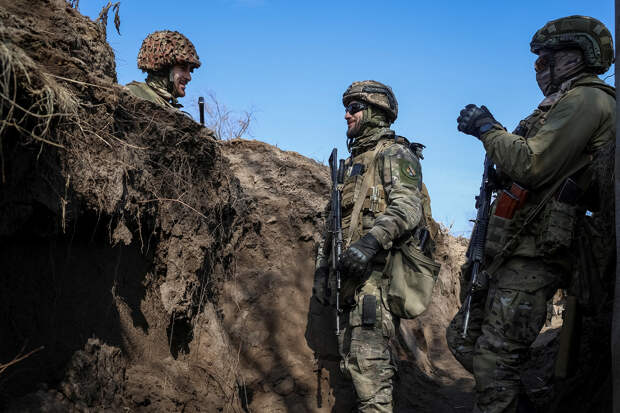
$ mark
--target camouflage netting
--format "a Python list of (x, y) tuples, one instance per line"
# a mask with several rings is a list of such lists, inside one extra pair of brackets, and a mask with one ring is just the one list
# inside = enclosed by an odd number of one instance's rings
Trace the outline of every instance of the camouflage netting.
[(195, 49), (194, 45), (185, 36), (178, 32), (165, 30), (152, 33), (145, 38), (140, 49), (137, 60), (138, 67), (144, 71), (152, 71), (157, 72), (177, 64), (189, 64), (192, 68), (196, 68), (200, 67), (201, 63)]

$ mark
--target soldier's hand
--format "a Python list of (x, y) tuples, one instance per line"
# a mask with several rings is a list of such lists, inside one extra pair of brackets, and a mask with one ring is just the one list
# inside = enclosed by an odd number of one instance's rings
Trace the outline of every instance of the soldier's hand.
[(339, 269), (344, 272), (353, 275), (362, 275), (371, 260), (382, 248), (377, 239), (372, 234), (368, 233), (357, 241), (350, 245), (350, 246), (342, 255), (339, 262)]
[(493, 125), (498, 123), (488, 109), (484, 105), (480, 107), (473, 104), (468, 104), (460, 113), (459, 117), (457, 118), (458, 130), (462, 132), (479, 138), (483, 133), (491, 129)]

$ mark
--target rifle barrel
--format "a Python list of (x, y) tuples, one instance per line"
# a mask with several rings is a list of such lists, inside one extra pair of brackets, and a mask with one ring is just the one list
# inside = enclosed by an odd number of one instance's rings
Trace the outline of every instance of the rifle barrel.
[(336, 277), (336, 334), (338, 337), (341, 333), (340, 328), (340, 299), (341, 275), (338, 267), (338, 263), (342, 250), (343, 236), (342, 238), (341, 213), (341, 188), (340, 183), (342, 183), (344, 171), (344, 161), (338, 161), (337, 148), (333, 148), (329, 161), (332, 183), (331, 212), (332, 252), (332, 268)]
[(202, 96), (198, 98), (199, 111), (200, 119), (200, 123), (203, 127), (205, 125), (204, 108), (204, 96), (203, 98)]
[(464, 304), (464, 317), (462, 337), (466, 338), (469, 325), (471, 308), (472, 296), (478, 286), (478, 277), (483, 261), (486, 236), (489, 219), (490, 205), (493, 190), (490, 180), (490, 174), (494, 164), (488, 154), (485, 158), (483, 175), (479, 195), (475, 197), (476, 201), (477, 214), (474, 228), (467, 253), (467, 257), (472, 264), (471, 277), (471, 284), (468, 295)]

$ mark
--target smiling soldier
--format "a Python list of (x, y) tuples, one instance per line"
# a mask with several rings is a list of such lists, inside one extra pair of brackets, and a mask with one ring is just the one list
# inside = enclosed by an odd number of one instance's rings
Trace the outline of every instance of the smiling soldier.
[[(432, 243), (428, 241), (421, 164), (423, 144), (410, 144), (406, 138), (397, 135), (390, 127), (397, 117), (398, 103), (391, 88), (379, 82), (368, 80), (351, 84), (343, 94), (342, 102), (345, 108), (347, 144), (351, 155), (343, 164), (343, 176), (340, 213), (330, 209), (330, 220), (341, 218), (344, 251), (336, 264), (329, 248), (336, 234), (326, 229), (317, 254), (314, 290), (314, 296), (321, 304), (330, 305), (338, 295), (336, 307), (343, 329), (336, 328), (342, 371), (353, 384), (357, 398), (358, 412), (393, 412), (393, 383), (396, 367), (390, 344), (398, 330), (400, 318), (414, 318), (422, 309), (414, 314), (396, 296), (402, 292), (394, 280), (401, 274), (404, 253), (411, 254), (431, 263)], [(332, 286), (341, 284), (335, 280), (335, 264), (342, 275), (342, 289)]]
[(191, 81), (191, 74), (195, 68), (200, 67), (201, 63), (194, 46), (185, 36), (178, 32), (165, 30), (152, 33), (144, 39), (138, 55), (138, 67), (148, 74), (145, 82), (132, 81), (126, 86), (134, 95), (165, 107), (182, 108), (176, 99), (185, 96), (187, 83)]

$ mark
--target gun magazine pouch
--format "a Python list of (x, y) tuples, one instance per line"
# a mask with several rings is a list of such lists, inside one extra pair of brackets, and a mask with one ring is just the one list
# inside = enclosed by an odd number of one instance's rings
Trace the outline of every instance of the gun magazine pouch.
[(407, 243), (392, 250), (387, 265), (387, 272), (390, 276), (390, 283), (387, 296), (387, 303), (391, 313), (401, 318), (410, 319), (420, 315), (430, 304), (434, 285), (440, 270), (440, 265), (417, 249), (412, 243)]
[(377, 298), (373, 295), (368, 294), (363, 296), (362, 303), (362, 326), (366, 327), (370, 327), (374, 326), (376, 322)]
[(485, 252), (485, 255), (494, 256), (498, 254), (506, 244), (511, 235), (510, 230), (511, 219), (504, 218), (491, 213), (489, 220), (484, 248)]
[(552, 254), (561, 249), (570, 247), (573, 239), (576, 221), (577, 212), (575, 206), (559, 201), (552, 197), (547, 203), (541, 217), (541, 223), (535, 239), (537, 249), (545, 254)]

